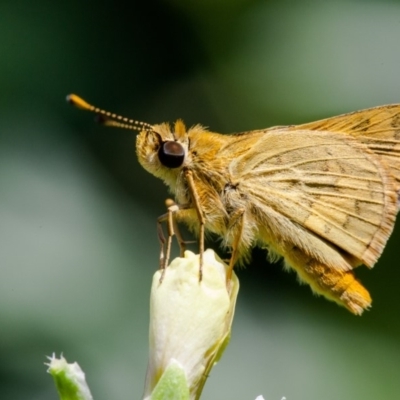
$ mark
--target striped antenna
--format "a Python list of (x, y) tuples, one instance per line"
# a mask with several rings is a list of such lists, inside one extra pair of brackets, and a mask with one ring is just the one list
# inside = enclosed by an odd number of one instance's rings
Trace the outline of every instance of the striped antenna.
[(109, 112), (96, 107), (88, 103), (84, 100), (75, 94), (71, 94), (66, 97), (67, 102), (77, 107), (97, 114), (96, 121), (106, 126), (116, 127), (131, 130), (139, 131), (146, 130), (153, 130), (153, 126), (147, 123), (127, 118), (114, 113)]

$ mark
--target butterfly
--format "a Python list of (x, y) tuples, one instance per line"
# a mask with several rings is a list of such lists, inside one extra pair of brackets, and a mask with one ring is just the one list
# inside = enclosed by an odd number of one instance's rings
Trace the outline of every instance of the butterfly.
[[(266, 248), (271, 262), (283, 257), (285, 269), (295, 269), (301, 281), (307, 283), (315, 293), (320, 294), (359, 315), (372, 304), (370, 294), (355, 276), (354, 270), (362, 265), (372, 268), (380, 256), (393, 229), (399, 206), (400, 174), (400, 104), (381, 106), (300, 125), (280, 126), (234, 134), (213, 133), (199, 124), (188, 129), (180, 119), (172, 125), (165, 123), (153, 125), (128, 119), (92, 106), (75, 95), (69, 95), (69, 101), (77, 106), (94, 112), (99, 115), (105, 125), (137, 130), (136, 149), (139, 162), (150, 173), (163, 180), (175, 196), (175, 202), (168, 202), (168, 212), (160, 218), (159, 222), (167, 220), (169, 228), (166, 250), (161, 253), (165, 262), (169, 256), (172, 234), (177, 233), (176, 222), (183, 222), (199, 235), (200, 255), (204, 252), (204, 240), (206, 231), (221, 237), (224, 245), (231, 249), (230, 270), (238, 263), (249, 261), (251, 249), (255, 246)], [(184, 242), (179, 234), (178, 239), (183, 248)]]

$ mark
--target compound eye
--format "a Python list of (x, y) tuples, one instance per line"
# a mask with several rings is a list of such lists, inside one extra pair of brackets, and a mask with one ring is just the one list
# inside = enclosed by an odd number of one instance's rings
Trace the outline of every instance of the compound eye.
[(167, 141), (163, 142), (159, 149), (158, 154), (159, 159), (161, 164), (169, 168), (178, 168), (183, 164), (185, 156), (185, 151), (181, 144), (175, 141)]

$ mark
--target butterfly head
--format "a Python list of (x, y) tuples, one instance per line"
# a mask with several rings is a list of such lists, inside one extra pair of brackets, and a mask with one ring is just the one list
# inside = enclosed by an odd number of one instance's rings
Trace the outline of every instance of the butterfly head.
[(164, 180), (167, 184), (171, 185), (176, 179), (186, 161), (188, 152), (188, 137), (184, 123), (179, 119), (172, 127), (167, 123), (152, 126), (151, 129), (145, 129), (140, 132), (136, 140), (136, 150), (139, 162), (150, 173)]

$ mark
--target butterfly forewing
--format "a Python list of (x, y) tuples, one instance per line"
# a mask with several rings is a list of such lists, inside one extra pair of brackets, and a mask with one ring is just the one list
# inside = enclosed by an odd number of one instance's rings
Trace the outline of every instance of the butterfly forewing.
[(381, 106), (365, 110), (358, 111), (306, 124), (290, 127), (291, 130), (319, 130), (351, 135), (363, 143), (380, 158), (388, 169), (388, 173), (396, 178), (396, 189), (399, 190), (400, 186), (400, 104), (392, 104), (394, 105)]
[[(241, 183), (241, 190), (263, 205), (262, 209), (275, 211), (341, 249), (367, 265), (372, 266), (380, 254), (393, 226), (396, 212), (396, 200), (393, 180), (374, 154), (350, 137), (345, 137), (328, 131), (290, 130), (284, 128), (268, 130), (260, 134), (252, 149), (232, 162), (231, 172)], [(298, 238), (285, 238), (294, 241)]]

